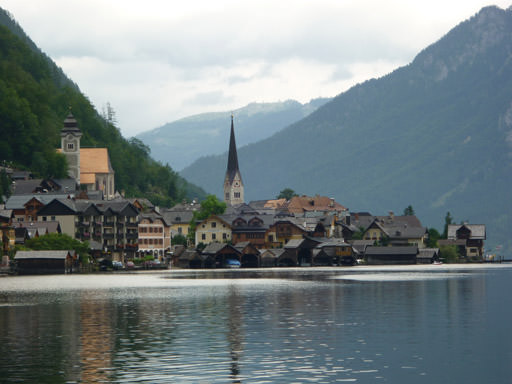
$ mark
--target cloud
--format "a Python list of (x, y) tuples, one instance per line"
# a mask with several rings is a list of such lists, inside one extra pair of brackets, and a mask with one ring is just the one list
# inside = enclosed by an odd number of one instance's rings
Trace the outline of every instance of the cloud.
[[(385, 2), (374, 0), (318, 0), (313, 2), (308, 0), (244, 0), (190, 0), (185, 2), (174, 0), (111, 0), (107, 2), (100, 0), (3, 0), (1, 6), (11, 12), (22, 27), (40, 48), (55, 60), (98, 108), (108, 101), (115, 108), (121, 130), (127, 136), (162, 125), (166, 122), (197, 113), (237, 109), (251, 102), (293, 99), (304, 102), (319, 96), (334, 96), (359, 82), (383, 75), (411, 61), (419, 51), (440, 38), (457, 24), (475, 13), (486, 4), (484, 0), (468, 0), (463, 2), (392, 0)], [(509, 0), (496, 0), (503, 7), (508, 6)]]

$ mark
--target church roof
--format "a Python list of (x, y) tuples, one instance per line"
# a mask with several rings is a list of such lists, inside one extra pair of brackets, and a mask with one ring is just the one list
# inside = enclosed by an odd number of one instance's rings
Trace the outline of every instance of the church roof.
[(82, 184), (89, 184), (95, 182), (95, 174), (99, 174), (114, 173), (109, 157), (107, 148), (80, 148), (80, 180)]
[(233, 116), (231, 116), (231, 128), (230, 139), (228, 159), (227, 169), (226, 173), (226, 177), (229, 177), (229, 182), (233, 181), (237, 172), (238, 172), (241, 180), (241, 175), (239, 169), (237, 153), (234, 130)]

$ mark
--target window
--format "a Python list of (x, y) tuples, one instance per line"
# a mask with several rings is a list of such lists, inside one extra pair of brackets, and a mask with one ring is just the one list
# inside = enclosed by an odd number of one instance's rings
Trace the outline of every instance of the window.
[(182, 228), (180, 227), (178, 227), (178, 234), (182, 234)]
[(234, 195), (235, 198), (240, 198), (240, 192), (235, 192)]
[(202, 241), (203, 240), (206, 240), (206, 234), (203, 233), (201, 236)]
[(216, 228), (216, 222), (212, 222), (211, 224), (211, 228)]
[(212, 235), (212, 240), (216, 240), (216, 235), (214, 232)]
[(56, 217), (55, 216), (51, 216), (51, 220), (54, 221), (56, 220)]
[(227, 238), (227, 234), (225, 233), (223, 233), (223, 240), (226, 240)]
[(226, 193), (225, 195), (225, 199), (228, 200), (229, 200), (229, 193)]
[(273, 242), (273, 235), (269, 235), (268, 237), (268, 241), (271, 242)]
[(72, 143), (68, 143), (67, 145), (67, 149), (69, 150), (73, 150), (74, 148), (74, 144)]

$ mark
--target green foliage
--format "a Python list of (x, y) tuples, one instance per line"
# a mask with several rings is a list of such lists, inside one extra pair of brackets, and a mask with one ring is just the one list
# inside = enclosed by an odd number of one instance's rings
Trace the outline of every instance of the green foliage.
[(360, 227), (359, 226), (358, 231), (354, 232), (352, 236), (352, 240), (362, 240), (364, 236), (365, 230), (365, 228), (364, 227)]
[(441, 237), (441, 235), (435, 228), (431, 228), (429, 229), (428, 230), (428, 237), (426, 245), (429, 248), (437, 248), (438, 246), (438, 241)]
[(149, 261), (153, 261), (155, 259), (153, 255), (147, 254), (149, 255), (144, 256), (143, 261), (147, 262)]
[(440, 258), (446, 263), (457, 263), (459, 259), (460, 256), (455, 245), (447, 245), (440, 247)]
[(287, 200), (289, 200), (293, 197), (298, 196), (293, 189), (289, 188), (284, 188), (286, 189), (281, 190), (278, 196), (277, 195), (277, 199), (281, 199), (283, 198)]
[(447, 239), (448, 231), (448, 226), (453, 223), (453, 219), (450, 213), (451, 212), (447, 212), (445, 218), (445, 222), (442, 237), (443, 239)]
[(415, 212), (412, 206), (413, 205), (411, 205), (407, 206), (404, 210), (403, 215), (406, 216), (411, 216), (415, 215)]
[(6, 172), (3, 168), (0, 172), (0, 203), (4, 203), (3, 198), (4, 195), (7, 199), (11, 194), (11, 181)]
[(42, 236), (27, 240), (25, 244), (27, 248), (34, 250), (75, 250), (79, 255), (82, 260), (88, 256), (89, 246), (88, 242), (82, 242), (71, 237), (65, 234), (51, 233)]
[(212, 215), (220, 215), (224, 213), (227, 207), (226, 203), (219, 201), (215, 195), (208, 195), (205, 200), (202, 201), (200, 210), (194, 211), (193, 216), (190, 222), (188, 237), (191, 241), (195, 241), (195, 233), (197, 222), (204, 220)]
[[(201, 198), (206, 194), (199, 188), (191, 185), (173, 171), (170, 166), (158, 163), (149, 156), (149, 148), (136, 138), (125, 140), (116, 126), (115, 114), (110, 106), (105, 119), (101, 117), (90, 102), (77, 88), (72, 82), (56, 72), (55, 65), (32, 45), (27, 37), (19, 37), (12, 33), (4, 26), (0, 25), (0, 137), (0, 159), (12, 162), (16, 165), (30, 170), (38, 176), (46, 178), (54, 177), (58, 179), (67, 175), (67, 165), (64, 156), (55, 152), (60, 145), (60, 131), (70, 106), (83, 134), (81, 144), (85, 147), (107, 147), (115, 174), (116, 189), (124, 191), (127, 197), (146, 197), (155, 204), (168, 207), (185, 198)], [(15, 29), (15, 23), (7, 23), (10, 27)], [(23, 36), (22, 31), (17, 30), (18, 35)]]
[(176, 234), (178, 235), (173, 236), (171, 240), (171, 244), (174, 245), (182, 245), (187, 246), (187, 239), (184, 235), (180, 234)]

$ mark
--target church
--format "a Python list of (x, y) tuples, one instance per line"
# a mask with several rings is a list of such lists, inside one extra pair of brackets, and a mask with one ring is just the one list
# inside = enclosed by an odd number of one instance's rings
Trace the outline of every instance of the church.
[(111, 164), (107, 148), (81, 148), (80, 141), (82, 134), (74, 117), (70, 111), (64, 122), (64, 126), (61, 131), (61, 147), (58, 151), (66, 156), (69, 176), (75, 179), (78, 185), (83, 189), (87, 191), (101, 191), (103, 194), (103, 198), (109, 200), (114, 198), (115, 194), (115, 190), (114, 171)]
[(235, 139), (234, 128), (233, 115), (231, 115), (231, 128), (229, 148), (228, 161), (224, 184), (224, 200), (228, 206), (235, 206), (244, 203), (244, 187), (238, 163), (237, 151)]

